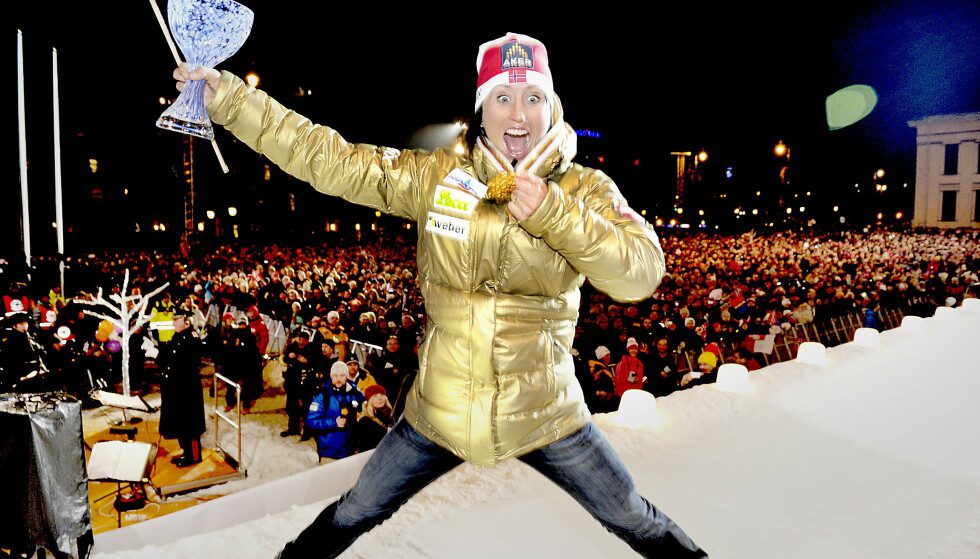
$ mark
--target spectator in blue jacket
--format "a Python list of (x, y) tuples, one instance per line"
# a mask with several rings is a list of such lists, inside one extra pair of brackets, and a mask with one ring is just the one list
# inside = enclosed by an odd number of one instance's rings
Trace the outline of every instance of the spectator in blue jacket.
[(330, 373), (331, 383), (312, 399), (306, 419), (306, 427), (314, 432), (320, 461), (326, 458), (330, 461), (346, 457), (353, 453), (356, 442), (353, 435), (358, 413), (362, 407), (365, 399), (354, 383), (349, 380), (347, 364), (337, 361), (331, 366)]

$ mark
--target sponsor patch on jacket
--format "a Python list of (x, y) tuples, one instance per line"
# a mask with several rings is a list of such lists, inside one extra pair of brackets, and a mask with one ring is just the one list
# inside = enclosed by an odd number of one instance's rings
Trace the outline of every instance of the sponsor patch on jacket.
[(319, 406), (318, 403), (314, 402), (310, 404), (309, 411), (312, 412), (316, 412), (319, 410)]
[(449, 237), (458, 240), (466, 240), (469, 232), (470, 222), (466, 220), (429, 211), (426, 224), (426, 230), (435, 234)]
[(433, 202), (436, 209), (461, 213), (468, 216), (473, 214), (478, 203), (479, 199), (469, 193), (447, 187), (443, 185), (437, 185)]
[(451, 171), (443, 180), (447, 184), (458, 187), (471, 193), (480, 199), (485, 198), (487, 187), (475, 178), (460, 169), (456, 168)]

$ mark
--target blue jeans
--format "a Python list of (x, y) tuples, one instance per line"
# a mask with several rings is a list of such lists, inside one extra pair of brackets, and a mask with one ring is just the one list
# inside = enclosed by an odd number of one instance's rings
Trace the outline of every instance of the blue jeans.
[[(599, 430), (590, 422), (584, 428), (561, 440), (522, 456), (521, 460), (564, 489), (605, 527), (644, 557), (708, 557), (673, 521), (637, 492), (633, 479)], [(335, 558), (361, 535), (387, 519), (412, 496), (433, 481), (462, 463), (459, 458), (426, 438), (402, 419), (383, 439), (363, 469), (354, 487), (326, 509), (293, 541), (287, 544), (278, 557), (285, 559), (322, 557)]]

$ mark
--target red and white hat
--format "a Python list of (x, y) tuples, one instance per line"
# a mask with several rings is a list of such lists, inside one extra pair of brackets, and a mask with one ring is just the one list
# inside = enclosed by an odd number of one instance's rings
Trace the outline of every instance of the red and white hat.
[(549, 69), (547, 52), (543, 43), (526, 35), (507, 33), (505, 36), (482, 44), (479, 49), (476, 63), (478, 74), (475, 107), (475, 111), (479, 109), (487, 95), (495, 86), (510, 83), (530, 83), (541, 87), (545, 92), (550, 102), (554, 91), (552, 77)]
[(68, 326), (60, 326), (56, 331), (56, 335), (60, 343), (64, 344), (69, 341), (74, 339), (74, 335)]

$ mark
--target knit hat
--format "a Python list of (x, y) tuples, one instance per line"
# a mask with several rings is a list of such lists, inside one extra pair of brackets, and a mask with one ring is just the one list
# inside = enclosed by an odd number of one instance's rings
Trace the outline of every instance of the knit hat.
[(377, 384), (369, 386), (364, 392), (365, 400), (370, 400), (373, 396), (378, 394), (387, 395), (385, 388), (380, 385)]
[(546, 48), (541, 42), (526, 35), (507, 33), (505, 36), (482, 44), (479, 49), (476, 64), (478, 75), (475, 106), (474, 111), (479, 110), (486, 97), (495, 86), (511, 83), (531, 83), (543, 89), (551, 105), (554, 90), (552, 78), (549, 67)]
[(234, 321), (235, 318), (233, 314), (229, 312), (230, 313), (225, 313), (222, 317), (222, 321), (226, 320), (230, 320)]
[(327, 313), (327, 319), (329, 320), (335, 317), (339, 320), (340, 317), (338, 312), (334, 310)]
[(717, 365), (717, 358), (714, 353), (709, 352), (705, 351), (699, 356), (697, 360), (698, 364), (706, 363), (713, 368)]
[(343, 362), (339, 361), (335, 361), (331, 366), (330, 371), (331, 377), (335, 372), (338, 373), (342, 372), (345, 374), (349, 374), (347, 365)]
[(601, 360), (604, 356), (610, 355), (610, 350), (604, 346), (598, 346), (595, 351), (596, 358)]
[(628, 350), (632, 347), (639, 347), (639, 345), (636, 339), (631, 337), (632, 338), (628, 338), (626, 345), (626, 349)]

